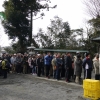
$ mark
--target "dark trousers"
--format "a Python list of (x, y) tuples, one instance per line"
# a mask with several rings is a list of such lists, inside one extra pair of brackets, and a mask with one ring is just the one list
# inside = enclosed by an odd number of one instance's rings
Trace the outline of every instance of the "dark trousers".
[(49, 77), (50, 75), (50, 65), (46, 65), (46, 77)]
[(17, 73), (21, 73), (21, 69), (22, 69), (20, 64), (18, 65), (16, 65), (16, 69)]
[(30, 72), (30, 66), (27, 66), (27, 74), (31, 73)]
[(44, 65), (43, 64), (41, 69), (42, 71), (42, 75), (44, 75)]
[(65, 68), (62, 68), (61, 71), (61, 77), (65, 77)]
[(85, 80), (85, 75), (86, 71), (84, 68), (84, 78)]
[(57, 68), (56, 73), (56, 79), (59, 80), (61, 76), (60, 77), (61, 73), (61, 69), (59, 68)]
[(56, 70), (53, 70), (53, 78), (56, 79)]
[(71, 69), (66, 69), (66, 73), (65, 74), (67, 82), (68, 81), (70, 80), (71, 76)]
[(95, 80), (100, 80), (100, 75), (99, 74), (95, 74)]
[(2, 68), (0, 66), (0, 76), (4, 75), (3, 74), (2, 72)]
[(34, 68), (30, 68), (30, 73), (32, 73), (32, 69)]
[(41, 67), (38, 67), (37, 72), (37, 76), (39, 76), (40, 78), (41, 72)]
[(91, 79), (91, 69), (86, 69), (85, 72), (85, 78), (87, 79)]
[(7, 69), (6, 69), (1, 70), (3, 71), (3, 75), (4, 77), (2, 78), (7, 78)]

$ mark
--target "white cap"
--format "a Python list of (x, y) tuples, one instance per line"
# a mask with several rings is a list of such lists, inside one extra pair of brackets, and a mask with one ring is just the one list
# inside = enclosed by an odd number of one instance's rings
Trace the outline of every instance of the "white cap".
[(37, 56), (40, 56), (42, 54), (37, 54)]
[(15, 53), (14, 55), (16, 55)]

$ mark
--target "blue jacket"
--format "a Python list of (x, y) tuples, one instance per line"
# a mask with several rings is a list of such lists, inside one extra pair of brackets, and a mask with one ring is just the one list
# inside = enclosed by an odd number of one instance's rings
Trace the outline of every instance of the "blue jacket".
[(44, 64), (47, 65), (51, 65), (52, 57), (53, 56), (48, 56), (47, 54), (44, 58)]

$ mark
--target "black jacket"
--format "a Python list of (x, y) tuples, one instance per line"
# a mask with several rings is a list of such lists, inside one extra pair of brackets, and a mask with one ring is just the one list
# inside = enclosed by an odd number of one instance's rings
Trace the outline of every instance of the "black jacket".
[(83, 67), (84, 69), (87, 63), (89, 67), (89, 69), (91, 69), (93, 68), (93, 66), (92, 62), (90, 58), (86, 58), (83, 63)]
[(37, 61), (37, 65), (38, 67), (42, 67), (42, 63), (43, 63), (41, 58), (38, 58)]
[(67, 68), (71, 69), (72, 67), (72, 60), (70, 56), (66, 56), (65, 59), (65, 68)]

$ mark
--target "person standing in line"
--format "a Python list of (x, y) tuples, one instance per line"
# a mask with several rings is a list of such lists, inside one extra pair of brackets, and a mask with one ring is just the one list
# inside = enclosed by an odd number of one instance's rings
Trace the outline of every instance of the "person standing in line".
[(13, 55), (10, 60), (11, 60), (11, 64), (12, 66), (11, 65), (12, 71), (12, 73), (15, 73), (16, 71), (16, 54), (13, 54)]
[(62, 63), (61, 72), (61, 77), (62, 79), (65, 78), (65, 61), (64, 57), (65, 59), (65, 54), (62, 54), (61, 59), (62, 59)]
[(44, 55), (42, 53), (41, 57), (42, 61), (41, 70), (43, 72), (41, 72), (44, 77), (45, 72), (44, 71), (45, 67), (44, 69)]
[(54, 55), (52, 61), (53, 73), (53, 78), (56, 79), (56, 55)]
[(37, 61), (37, 75), (39, 78), (41, 74), (42, 64), (42, 59), (41, 54), (36, 55), (38, 56)]
[(29, 73), (33, 74), (32, 73), (33, 66), (32, 63), (32, 55), (30, 55), (30, 57), (28, 59), (28, 64), (29, 68), (28, 69)]
[(21, 73), (21, 65), (22, 63), (21, 54), (17, 54), (16, 61), (16, 70), (18, 74)]
[(28, 62), (28, 57), (26, 53), (25, 52), (23, 59), (23, 74), (27, 74)]
[(84, 71), (84, 80), (85, 78), (86, 71), (85, 68), (83, 66), (83, 64), (86, 59), (86, 52), (84, 55), (82, 66)]
[(36, 58), (34, 54), (32, 61), (32, 67), (33, 65), (32, 74), (35, 75), (36, 75)]
[(51, 62), (52, 60), (50, 54), (51, 56), (50, 52), (48, 53), (47, 54), (44, 58), (44, 61), (46, 69), (46, 77), (49, 78), (50, 78), (50, 72)]
[(75, 82), (79, 84), (80, 84), (80, 78), (82, 71), (82, 60), (80, 55), (77, 55), (77, 58), (75, 62), (76, 69), (75, 70), (76, 77)]
[(85, 70), (85, 79), (91, 79), (91, 74), (93, 67), (93, 66), (92, 62), (90, 58), (90, 54), (88, 53), (86, 53), (86, 58), (83, 63), (83, 67)]
[[(46, 71), (45, 60), (44, 60), (46, 55), (47, 54), (43, 53), (43, 57), (42, 57), (44, 70), (44, 74), (46, 77)], [(43, 73), (43, 72), (42, 71), (42, 73)]]
[[(50, 68), (50, 76), (53, 76), (53, 70), (52, 63), (51, 62)], [(52, 61), (53, 57), (53, 56), (50, 52), (51, 61), (50, 62)]]
[(98, 53), (93, 61), (94, 68), (95, 72), (95, 80), (100, 80), (100, 74), (99, 70), (100, 72), (99, 63), (99, 56)]
[(59, 53), (57, 54), (56, 63), (56, 76), (57, 80), (60, 80), (61, 76), (61, 69), (62, 65), (61, 54)]
[(3, 59), (2, 64), (3, 77), (3, 79), (6, 79), (7, 77), (7, 70), (9, 67), (9, 63), (7, 59)]
[(71, 54), (69, 52), (66, 54), (65, 61), (65, 65), (66, 73), (65, 71), (66, 77), (66, 82), (72, 82), (70, 81), (71, 75), (72, 63)]

